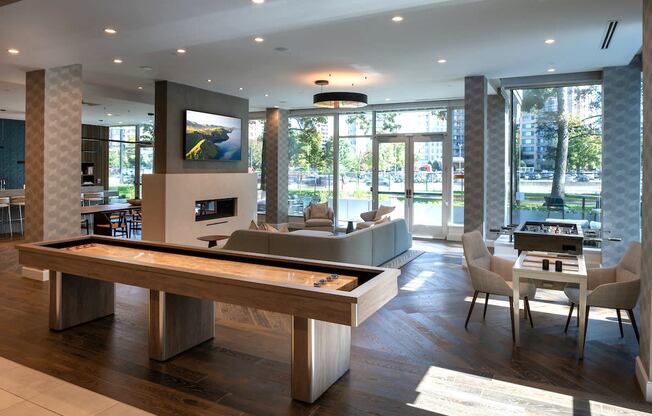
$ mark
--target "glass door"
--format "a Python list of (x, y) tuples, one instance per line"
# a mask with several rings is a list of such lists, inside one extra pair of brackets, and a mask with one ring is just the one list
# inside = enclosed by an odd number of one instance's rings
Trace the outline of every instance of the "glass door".
[(445, 238), (447, 233), (448, 211), (450, 204), (450, 179), (451, 174), (449, 150), (443, 134), (411, 135), (379, 136), (374, 144), (374, 162), (373, 194), (374, 206), (382, 205), (395, 207), (395, 211), (391, 214), (392, 219), (404, 218), (414, 236), (426, 238)]

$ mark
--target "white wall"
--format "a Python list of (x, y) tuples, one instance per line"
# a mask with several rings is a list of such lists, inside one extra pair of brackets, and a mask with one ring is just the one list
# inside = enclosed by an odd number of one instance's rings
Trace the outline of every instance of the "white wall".
[[(143, 175), (143, 239), (147, 240), (206, 247), (208, 243), (197, 240), (197, 237), (216, 234), (221, 235), (229, 235), (235, 230), (247, 228), (252, 220), (256, 220), (256, 174), (242, 173), (204, 173), (186, 174), (159, 174)], [(195, 221), (195, 201), (211, 199), (231, 198), (237, 196), (237, 216), (217, 220)]]

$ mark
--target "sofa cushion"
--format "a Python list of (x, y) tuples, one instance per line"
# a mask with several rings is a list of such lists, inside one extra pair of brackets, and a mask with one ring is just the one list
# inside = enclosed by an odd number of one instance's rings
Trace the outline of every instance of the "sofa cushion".
[(370, 230), (372, 234), (372, 249), (373, 255), (372, 259), (374, 265), (380, 265), (395, 257), (398, 253), (395, 252), (395, 223), (393, 222), (373, 226)]
[(310, 205), (310, 218), (313, 219), (329, 219), (328, 214), (328, 204), (326, 203), (315, 203)]
[(324, 218), (316, 218), (312, 219), (309, 219), (305, 221), (306, 228), (307, 227), (323, 227), (332, 226), (332, 222), (330, 219)]

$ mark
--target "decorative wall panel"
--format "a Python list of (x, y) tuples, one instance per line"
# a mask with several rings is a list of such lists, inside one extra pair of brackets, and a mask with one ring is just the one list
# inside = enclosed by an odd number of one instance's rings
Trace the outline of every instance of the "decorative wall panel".
[(289, 151), (288, 110), (272, 108), (266, 110), (266, 119), (264, 137), (265, 144), (264, 149), (264, 161), (266, 172), (266, 222), (275, 224), (288, 222), (288, 185)]
[(507, 203), (509, 172), (507, 152), (506, 120), (507, 116), (505, 100), (502, 95), (492, 95), (487, 98), (487, 140), (485, 156), (485, 198), (486, 202), (485, 213), (485, 238), (495, 239), (498, 235), (488, 230), (499, 228), (505, 224)]
[(483, 76), (471, 76), (465, 78), (465, 143), (464, 147), (465, 161), (465, 171), (464, 184), (465, 188), (464, 201), (464, 232), (476, 230), (483, 231), (483, 220), (485, 207), (484, 200), (484, 187), (485, 177), (484, 172), (485, 140), (487, 121), (487, 79)]

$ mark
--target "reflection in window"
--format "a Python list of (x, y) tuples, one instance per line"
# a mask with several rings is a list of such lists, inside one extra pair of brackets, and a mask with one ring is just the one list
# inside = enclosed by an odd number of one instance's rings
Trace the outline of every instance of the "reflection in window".
[(447, 109), (429, 109), (427, 110), (391, 111), (378, 112), (376, 115), (376, 129), (378, 134), (405, 133), (422, 133), (447, 132)]
[(452, 202), (452, 224), (464, 224), (464, 135), (464, 130), (465, 126), (464, 121), (465, 114), (463, 108), (457, 108), (453, 110), (452, 131), (452, 160), (453, 172), (452, 189), (453, 195)]
[[(586, 230), (601, 231), (601, 199), (602, 121), (602, 91), (600, 85), (517, 90), (513, 91), (514, 119), (512, 197), (512, 222), (519, 223), (528, 220), (542, 220), (553, 218), (577, 221)], [(527, 143), (522, 137), (533, 137)]]
[(312, 202), (328, 202), (332, 208), (333, 184), (333, 130), (334, 116), (309, 116), (305, 117), (289, 117), (289, 155), (290, 159), (288, 177), (288, 214), (294, 216), (303, 216), (303, 210)]
[(135, 194), (135, 184), (136, 144), (136, 126), (109, 127), (109, 190), (117, 191), (120, 198), (134, 198)]

